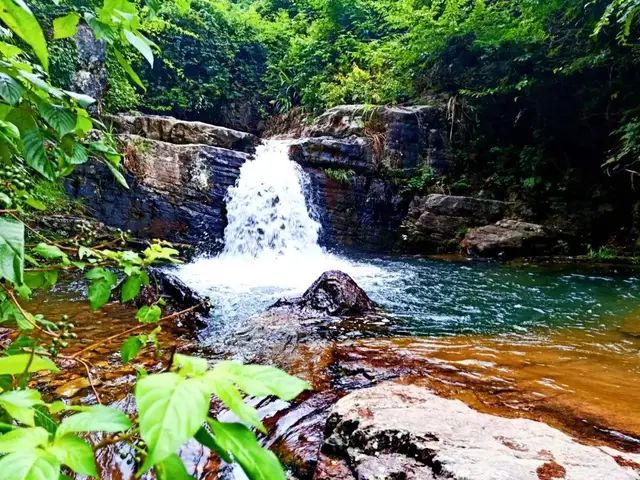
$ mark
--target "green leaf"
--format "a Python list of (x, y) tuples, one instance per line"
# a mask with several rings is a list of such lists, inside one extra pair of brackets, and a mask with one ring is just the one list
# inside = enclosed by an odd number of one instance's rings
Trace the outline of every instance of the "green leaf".
[(59, 475), (60, 465), (54, 456), (41, 450), (34, 450), (30, 452), (18, 452), (7, 455), (0, 459), (0, 470), (3, 480), (59, 480)]
[(144, 471), (175, 453), (178, 448), (195, 434), (205, 421), (210, 402), (210, 397), (200, 380), (196, 379), (185, 379), (174, 372), (146, 376), (138, 380), (135, 391), (136, 400), (139, 416), (140, 434), (148, 446), (148, 456), (140, 471)]
[(50, 245), (45, 243), (39, 243), (33, 250), (34, 253), (40, 256), (45, 259), (53, 259), (64, 258), (68, 256), (58, 247), (54, 245)]
[(31, 47), (38, 58), (45, 71), (48, 71), (49, 63), (46, 40), (43, 32), (37, 20), (27, 5), (23, 0), (0, 0), (0, 18), (6, 25), (6, 26)]
[(146, 92), (146, 87), (137, 74), (121, 53), (117, 50), (112, 50), (118, 62), (123, 69), (136, 84)]
[(226, 376), (238, 386), (243, 391), (249, 395), (256, 397), (264, 397), (273, 395), (283, 400), (289, 401), (294, 399), (303, 391), (312, 388), (307, 382), (287, 374), (287, 373), (275, 367), (256, 365), (244, 365), (238, 362), (232, 362), (226, 361), (218, 363), (214, 368), (214, 371)]
[(125, 37), (130, 44), (135, 48), (143, 55), (153, 69), (154, 60), (154, 56), (149, 44), (149, 42), (145, 37), (138, 33), (135, 33), (125, 29), (124, 32)]
[(72, 12), (64, 16), (54, 19), (53, 24), (54, 32), (53, 39), (62, 39), (74, 36), (76, 34), (80, 17), (76, 12)]
[(29, 197), (26, 199), (26, 203), (33, 208), (37, 210), (42, 211), (46, 209), (46, 205), (41, 201), (33, 197)]
[(5, 409), (10, 416), (16, 420), (26, 425), (35, 426), (35, 415), (34, 406), (43, 404), (40, 394), (37, 390), (27, 389), (29, 390), (16, 390), (5, 392), (0, 395), (0, 406)]
[(208, 369), (208, 364), (206, 359), (179, 354), (175, 354), (173, 362), (173, 366), (177, 369), (180, 375), (186, 377), (202, 376)]
[(175, 454), (172, 454), (156, 465), (155, 469), (159, 480), (193, 480), (194, 478), (188, 472), (183, 462), (179, 456)]
[(113, 286), (114, 285), (105, 280), (96, 280), (91, 283), (88, 288), (88, 296), (92, 310), (97, 311), (108, 302), (110, 298)]
[(139, 274), (133, 274), (126, 279), (122, 286), (121, 299), (123, 303), (130, 301), (137, 297), (140, 291), (143, 281), (143, 277)]
[(91, 432), (101, 432), (116, 433), (124, 431), (131, 428), (131, 422), (128, 416), (119, 410), (114, 408), (101, 405), (92, 405), (81, 412), (64, 418), (57, 429), (56, 436), (61, 437), (68, 433)]
[(57, 170), (54, 164), (48, 159), (45, 148), (45, 141), (40, 128), (36, 128), (25, 131), (21, 130), (22, 136), (22, 142), (24, 149), (24, 156), (27, 164), (49, 180), (55, 180), (57, 177)]
[(0, 453), (9, 453), (25, 451), (31, 451), (37, 447), (46, 445), (49, 441), (49, 434), (44, 428), (38, 427), (33, 427), (31, 428), (16, 428), (0, 436)]
[(24, 225), (20, 222), (5, 218), (0, 217), (0, 279), (4, 278), (15, 284), (19, 284), (23, 282), (24, 263)]
[(140, 308), (136, 314), (136, 319), (142, 323), (155, 323), (159, 321), (161, 317), (161, 308), (157, 305), (153, 305), (151, 306), (144, 306)]
[(98, 477), (98, 473), (92, 447), (84, 440), (75, 435), (67, 434), (60, 437), (56, 437), (55, 441), (48, 451), (54, 455), (60, 463), (67, 466), (80, 475), (86, 475)]
[(77, 120), (77, 116), (71, 111), (63, 107), (56, 106), (45, 102), (43, 102), (40, 107), (40, 113), (45, 120), (55, 131), (61, 137), (75, 130)]
[(215, 452), (221, 459), (227, 463), (231, 463), (234, 461), (230, 456), (227, 451), (223, 450), (217, 443), (215, 439), (203, 425), (194, 436), (195, 440), (204, 446)]
[(213, 431), (216, 441), (221, 448), (227, 451), (242, 468), (244, 472), (250, 480), (285, 480), (286, 476), (278, 459), (272, 452), (263, 448), (258, 442), (254, 434), (243, 425), (235, 423), (222, 423), (211, 419), (209, 423)]
[(221, 375), (216, 375), (216, 371), (210, 371), (205, 375), (204, 380), (215, 395), (237, 416), (239, 420), (258, 429), (266, 434), (266, 430), (261, 421), (257, 410), (251, 406), (245, 403), (243, 398), (239, 391), (229, 379)]
[(20, 101), (24, 92), (24, 90), (22, 86), (12, 78), (8, 75), (4, 73), (0, 73), (0, 95), (8, 104), (16, 106)]
[(143, 345), (142, 341), (137, 336), (133, 336), (126, 339), (123, 343), (121, 347), (120, 352), (122, 363), (126, 364), (137, 357), (138, 354)]
[(80, 107), (85, 108), (96, 102), (94, 98), (88, 95), (71, 91), (66, 90), (63, 92), (77, 102)]
[(124, 176), (111, 162), (107, 161), (105, 162), (104, 162), (109, 169), (116, 180), (120, 185), (127, 189), (129, 189), (129, 187)]
[(50, 360), (34, 354), (32, 359), (30, 354), (18, 354), (13, 356), (0, 357), (0, 375), (16, 375), (21, 374), (26, 371), (30, 373), (44, 370), (48, 370), (52, 372), (57, 372), (59, 371), (55, 364)]

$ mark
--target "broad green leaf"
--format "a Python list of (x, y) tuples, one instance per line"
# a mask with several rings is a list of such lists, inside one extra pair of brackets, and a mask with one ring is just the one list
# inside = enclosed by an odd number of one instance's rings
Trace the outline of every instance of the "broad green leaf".
[(44, 69), (48, 72), (49, 64), (47, 45), (44, 34), (37, 20), (27, 5), (23, 0), (0, 0), (0, 18), (6, 25), (12, 31), (32, 48)]
[(156, 465), (155, 469), (159, 480), (193, 480), (194, 478), (188, 472), (183, 462), (179, 456), (175, 454), (172, 454)]
[(221, 448), (217, 443), (215, 439), (203, 425), (194, 436), (195, 440), (204, 446), (215, 452), (221, 459), (227, 463), (232, 463), (233, 459), (229, 455), (229, 453)]
[(157, 305), (153, 305), (151, 306), (144, 306), (140, 308), (136, 314), (136, 319), (142, 323), (155, 323), (159, 321), (161, 317), (161, 308)]
[(283, 400), (289, 401), (294, 399), (303, 391), (311, 388), (307, 382), (287, 374), (287, 373), (275, 367), (256, 365), (246, 365), (236, 362), (225, 361), (217, 364), (214, 368), (214, 370), (226, 376), (238, 386), (243, 391), (249, 395), (256, 397), (262, 397), (274, 395)]
[(237, 417), (241, 421), (266, 433), (266, 430), (261, 421), (257, 410), (244, 402), (242, 395), (232, 382), (226, 377), (221, 375), (217, 375), (215, 371), (210, 371), (204, 376), (204, 380), (211, 390)]
[(136, 358), (139, 352), (143, 345), (140, 339), (136, 336), (132, 336), (125, 340), (122, 345), (120, 350), (121, 360), (124, 364), (128, 363), (132, 360)]
[(77, 120), (77, 116), (71, 111), (63, 107), (56, 106), (45, 102), (40, 107), (40, 113), (47, 123), (55, 130), (59, 137), (61, 137), (75, 130)]
[(47, 180), (55, 180), (57, 176), (57, 170), (54, 164), (48, 159), (45, 148), (45, 141), (40, 129), (36, 127), (30, 130), (24, 131), (21, 130), (22, 136), (22, 142), (24, 149), (24, 156), (27, 164), (44, 176)]
[(211, 419), (209, 423), (213, 431), (217, 444), (231, 455), (235, 461), (241, 466), (244, 472), (250, 480), (285, 480), (286, 476), (280, 463), (275, 455), (261, 446), (252, 432), (243, 425), (235, 423), (222, 423)]
[(80, 107), (85, 108), (97, 101), (94, 98), (84, 94), (66, 90), (63, 92), (76, 101)]
[(57, 429), (56, 437), (61, 437), (68, 433), (91, 432), (101, 432), (116, 433), (124, 431), (131, 428), (131, 422), (128, 416), (119, 410), (114, 408), (101, 405), (94, 405), (81, 412), (64, 418)]
[(113, 286), (114, 285), (105, 280), (95, 280), (89, 285), (88, 290), (88, 296), (89, 300), (92, 310), (98, 310), (108, 302), (110, 298)]
[(205, 373), (209, 367), (206, 359), (179, 354), (175, 354), (173, 362), (173, 366), (177, 369), (179, 374), (186, 377), (189, 376), (199, 376)]
[(154, 56), (148, 41), (145, 37), (138, 33), (135, 33), (128, 30), (124, 30), (124, 34), (127, 41), (143, 55), (152, 68), (154, 63)]
[(58, 247), (54, 245), (50, 245), (45, 243), (39, 243), (33, 250), (33, 252), (45, 259), (52, 259), (65, 258), (66, 254)]
[(44, 428), (38, 427), (32, 427), (30, 428), (16, 428), (0, 436), (0, 453), (8, 453), (28, 451), (34, 450), (36, 447), (47, 445), (49, 441), (49, 434)]
[(33, 197), (29, 197), (26, 199), (26, 203), (34, 209), (42, 211), (46, 209), (46, 205), (41, 201)]
[(37, 390), (27, 389), (29, 390), (16, 390), (5, 392), (0, 395), (0, 406), (5, 409), (10, 416), (16, 420), (26, 425), (35, 426), (35, 415), (34, 406), (43, 404), (40, 394)]
[(30, 452), (16, 452), (5, 456), (0, 459), (0, 470), (3, 480), (59, 480), (59, 475), (60, 465), (54, 456), (41, 450), (34, 450)]
[(8, 104), (16, 106), (20, 101), (24, 92), (24, 90), (22, 86), (12, 78), (8, 75), (4, 73), (0, 73), (0, 97), (5, 100)]
[(76, 12), (72, 12), (64, 16), (54, 19), (53, 24), (54, 32), (53, 39), (62, 39), (74, 36), (76, 34), (80, 17)]
[(35, 372), (43, 370), (48, 370), (52, 372), (58, 372), (59, 370), (53, 362), (47, 358), (41, 357), (34, 354), (32, 359), (30, 354), (19, 354), (10, 356), (0, 357), (0, 375), (15, 375), (22, 374), (27, 368), (29, 373)]
[(124, 57), (118, 50), (112, 50), (118, 62), (123, 69), (136, 84), (146, 92), (146, 87), (137, 74), (133, 69), (129, 63)]
[(24, 225), (20, 222), (10, 219), (0, 217), (0, 279), (4, 278), (13, 283), (23, 283), (24, 261)]
[(52, 446), (47, 450), (54, 455), (60, 463), (67, 466), (80, 475), (86, 475), (98, 477), (98, 474), (92, 447), (84, 440), (75, 435), (67, 434), (56, 438)]
[(140, 291), (143, 281), (143, 277), (139, 274), (134, 274), (126, 278), (122, 286), (121, 299), (123, 303), (130, 301), (137, 297)]
[(174, 372), (146, 376), (138, 380), (135, 391), (136, 400), (139, 416), (140, 434), (148, 446), (148, 456), (141, 470), (145, 471), (175, 453), (178, 448), (195, 434), (205, 421), (210, 402), (210, 397), (203, 385), (198, 379), (185, 379)]

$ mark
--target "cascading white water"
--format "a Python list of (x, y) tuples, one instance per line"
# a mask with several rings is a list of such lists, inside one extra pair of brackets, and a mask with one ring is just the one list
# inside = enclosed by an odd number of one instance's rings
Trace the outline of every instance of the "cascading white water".
[(290, 141), (268, 140), (258, 147), (254, 158), (243, 165), (237, 184), (228, 190), (227, 199), (228, 226), (225, 230), (225, 248), (216, 257), (202, 257), (178, 269), (177, 275), (191, 287), (211, 298), (214, 305), (214, 317), (225, 322), (241, 318), (261, 310), (280, 297), (300, 294), (325, 271), (335, 269), (349, 273), (364, 287), (380, 280), (381, 269), (366, 263), (356, 263), (327, 252), (318, 243), (320, 224), (310, 216), (304, 193), (307, 178), (301, 168), (289, 158)]
[(308, 212), (303, 190), (303, 181), (304, 173), (300, 167), (289, 159), (288, 151), (291, 142), (271, 140), (257, 147), (255, 160), (248, 162), (242, 167), (237, 185), (228, 190), (227, 211), (228, 225), (225, 231), (225, 246), (222, 256), (250, 256), (255, 258), (262, 255), (281, 256), (291, 253), (304, 253), (317, 254), (319, 250), (318, 239), (320, 224), (312, 219)]

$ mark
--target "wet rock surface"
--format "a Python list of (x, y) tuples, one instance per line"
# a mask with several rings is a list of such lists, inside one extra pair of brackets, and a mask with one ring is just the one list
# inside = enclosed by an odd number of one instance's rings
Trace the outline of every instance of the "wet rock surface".
[(409, 200), (392, 178), (404, 178), (412, 175), (422, 168), (431, 168), (444, 174), (450, 167), (443, 109), (434, 101), (434, 104), (406, 107), (368, 107), (361, 105), (349, 105), (336, 107), (327, 111), (303, 132), (304, 139), (291, 146), (291, 157), (301, 165), (309, 175), (313, 202), (323, 227), (322, 242), (328, 245), (352, 245), (371, 250), (388, 250), (395, 246), (399, 238), (399, 227), (407, 212)]
[(461, 242), (461, 247), (469, 254), (483, 256), (518, 256), (541, 253), (547, 251), (555, 242), (555, 234), (541, 225), (524, 222), (516, 220), (506, 219), (493, 224), (469, 230)]
[(302, 314), (306, 316), (313, 315), (347, 316), (360, 315), (375, 312), (376, 305), (348, 274), (340, 271), (329, 271), (322, 274), (302, 296), (298, 298), (279, 300), (271, 309), (286, 307), (298, 310)]
[(408, 248), (415, 250), (440, 251), (451, 251), (456, 249), (461, 236), (469, 228), (486, 224), (502, 218), (508, 206), (503, 202), (470, 197), (433, 194), (427, 196), (414, 198), (410, 205), (407, 217), (403, 223), (403, 230), (406, 239), (405, 244)]
[(350, 478), (359, 480), (404, 479), (545, 480), (555, 478), (580, 479), (637, 479), (640, 474), (640, 455), (621, 452), (605, 447), (586, 446), (577, 442), (565, 434), (542, 423), (523, 419), (508, 419), (476, 412), (460, 401), (440, 398), (422, 387), (384, 383), (375, 387), (354, 392), (340, 400), (333, 408), (327, 423), (327, 437), (322, 448), (324, 453), (315, 478), (324, 480), (335, 479), (346, 480)]
[[(246, 152), (199, 144), (177, 144), (131, 134), (120, 134), (119, 138), (125, 152), (126, 179), (130, 189), (125, 189), (116, 182), (112, 174), (105, 166), (96, 163), (84, 165), (67, 181), (66, 188), (72, 196), (83, 199), (93, 216), (108, 225), (131, 231), (136, 236), (142, 238), (158, 238), (194, 244), (204, 244), (213, 249), (222, 238), (226, 224), (225, 197), (228, 188), (236, 183), (241, 166), (251, 157)], [(152, 133), (163, 129), (152, 118), (144, 121)], [(209, 134), (206, 128), (202, 135)]]

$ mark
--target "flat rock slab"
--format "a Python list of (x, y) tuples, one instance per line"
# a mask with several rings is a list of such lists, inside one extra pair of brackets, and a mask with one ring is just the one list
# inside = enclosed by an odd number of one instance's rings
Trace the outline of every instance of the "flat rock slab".
[(640, 455), (621, 452), (610, 448), (583, 445), (560, 431), (540, 422), (523, 419), (508, 419), (475, 411), (461, 401), (442, 398), (421, 387), (391, 383), (384, 383), (372, 388), (358, 391), (341, 399), (334, 407), (327, 423), (327, 438), (323, 447), (324, 454), (316, 472), (315, 480), (346, 479), (371, 480), (414, 479), (503, 480), (546, 480), (557, 479), (580, 480), (625, 480), (640, 479)]

